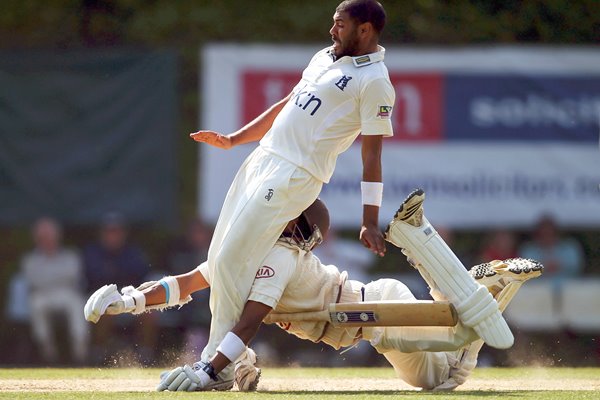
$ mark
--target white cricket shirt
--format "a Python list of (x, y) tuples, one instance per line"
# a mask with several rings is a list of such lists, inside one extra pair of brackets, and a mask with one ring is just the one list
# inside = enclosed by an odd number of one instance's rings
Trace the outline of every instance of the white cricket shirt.
[(327, 183), (334, 171), (338, 155), (348, 149), (359, 134), (393, 136), (391, 116), (395, 98), (394, 90), (389, 78), (388, 70), (383, 62), (385, 49), (379, 45), (379, 51), (371, 54), (355, 57), (346, 56), (334, 61), (331, 47), (322, 50), (315, 55), (303, 73), (301, 81), (295, 86), (291, 100), (285, 105), (260, 143), (265, 150), (275, 154), (308, 171), (319, 180)]

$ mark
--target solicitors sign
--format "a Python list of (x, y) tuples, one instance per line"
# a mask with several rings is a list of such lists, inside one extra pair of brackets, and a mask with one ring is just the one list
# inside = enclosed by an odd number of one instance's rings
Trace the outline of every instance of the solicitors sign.
[[(403, 198), (415, 187), (423, 187), (428, 194), (427, 213), (434, 223), (453, 227), (528, 226), (544, 214), (551, 214), (562, 224), (570, 226), (600, 226), (600, 153), (598, 146), (600, 109), (600, 50), (593, 48), (544, 48), (503, 47), (455, 49), (451, 50), (388, 48), (385, 61), (397, 95), (392, 117), (396, 135), (384, 142), (383, 164), (385, 191), (381, 217), (383, 225), (394, 212)], [(286, 95), (298, 81), (302, 70), (319, 47), (211, 45), (203, 49), (201, 127), (226, 132), (234, 131)], [(210, 221), (216, 220), (227, 189), (237, 169), (253, 145), (226, 151), (201, 146), (200, 159), (199, 213)], [(331, 208), (333, 222), (339, 226), (354, 226), (361, 221), (360, 191), (361, 167), (360, 144), (356, 143), (341, 156), (331, 182), (323, 188), (322, 199), (336, 206)]]

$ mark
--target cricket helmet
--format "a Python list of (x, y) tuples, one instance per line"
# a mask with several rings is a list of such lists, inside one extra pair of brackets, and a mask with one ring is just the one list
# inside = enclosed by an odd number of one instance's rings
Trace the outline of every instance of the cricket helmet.
[(330, 219), (328, 210), (324, 202), (317, 198), (308, 208), (301, 213), (291, 233), (291, 237), (296, 244), (304, 251), (310, 251), (323, 242), (329, 230), (330, 224)]

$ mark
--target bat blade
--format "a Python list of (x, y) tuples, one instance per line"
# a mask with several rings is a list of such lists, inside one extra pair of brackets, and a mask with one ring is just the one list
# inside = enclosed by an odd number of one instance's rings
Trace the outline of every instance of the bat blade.
[(455, 309), (449, 302), (427, 301), (380, 301), (376, 302), (338, 303), (331, 303), (328, 310), (285, 314), (281, 313), (271, 313), (263, 321), (267, 323), (284, 322), (313, 321), (325, 321), (337, 326), (353, 327), (358, 326), (454, 326), (458, 321)]
[(447, 302), (425, 301), (378, 301), (376, 302), (344, 303), (331, 304), (329, 309), (330, 313), (330, 321), (335, 325), (351, 327), (356, 326), (454, 326), (458, 321), (457, 315), (453, 306)]

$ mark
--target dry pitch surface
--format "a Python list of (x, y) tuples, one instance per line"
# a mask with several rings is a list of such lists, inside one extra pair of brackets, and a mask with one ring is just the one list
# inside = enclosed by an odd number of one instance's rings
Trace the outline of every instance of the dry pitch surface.
[(489, 368), (476, 370), (471, 379), (451, 395), (417, 391), (395, 377), (391, 368), (355, 368), (333, 369), (299, 368), (265, 369), (259, 387), (259, 392), (251, 394), (235, 392), (178, 394), (153, 392), (160, 369), (115, 369), (0, 369), (0, 399), (29, 399), (33, 398), (54, 399), (110, 399), (120, 398), (143, 399), (166, 398), (174, 396), (178, 398), (264, 398), (271, 397), (275, 400), (284, 399), (328, 399), (347, 398), (370, 399), (393, 396), (409, 397), (414, 399), (429, 398), (501, 398), (514, 399), (518, 398), (537, 399), (600, 399), (600, 369), (590, 368), (573, 369), (569, 368)]

